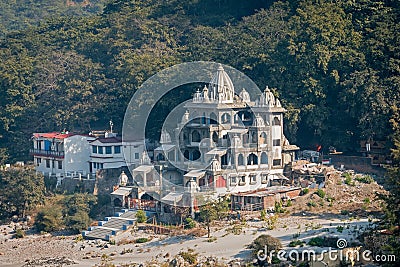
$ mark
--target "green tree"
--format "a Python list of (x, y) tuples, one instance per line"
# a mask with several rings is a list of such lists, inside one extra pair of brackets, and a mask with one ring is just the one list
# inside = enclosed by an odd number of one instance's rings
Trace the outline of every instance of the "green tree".
[(77, 233), (85, 229), (87, 229), (90, 224), (91, 220), (88, 213), (82, 210), (78, 210), (74, 215), (68, 217), (68, 221), (67, 225), (68, 225), (70, 229)]
[(66, 213), (65, 219), (67, 227), (77, 233), (86, 228), (90, 225), (91, 220), (89, 214), (91, 210), (97, 203), (97, 197), (93, 195), (90, 195), (86, 193), (78, 193), (67, 197), (64, 202), (65, 204), (65, 215)]
[(39, 211), (35, 219), (35, 225), (37, 230), (39, 231), (50, 232), (63, 229), (65, 226), (64, 220), (62, 212), (62, 207), (59, 205), (50, 205), (45, 207), (40, 210)]
[(147, 217), (145, 212), (142, 210), (138, 210), (136, 213), (136, 219), (138, 223), (145, 223), (147, 221)]
[(206, 224), (207, 228), (207, 233), (208, 238), (210, 238), (211, 230), (211, 224), (214, 220), (218, 219), (218, 213), (217, 209), (216, 204), (215, 202), (208, 203), (200, 207), (199, 219)]
[(32, 167), (13, 167), (6, 170), (0, 170), (0, 219), (3, 220), (15, 215), (25, 217), (27, 211), (30, 211), (39, 205), (44, 203), (44, 193), (45, 191), (43, 175), (36, 173)]

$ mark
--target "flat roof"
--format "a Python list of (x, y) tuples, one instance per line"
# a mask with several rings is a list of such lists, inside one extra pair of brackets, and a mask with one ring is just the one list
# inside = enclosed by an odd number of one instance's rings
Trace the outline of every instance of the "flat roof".
[(164, 151), (168, 152), (169, 151), (175, 147), (175, 145), (172, 145), (164, 144), (160, 146), (155, 149), (155, 151)]
[(269, 187), (257, 190), (249, 191), (244, 192), (232, 193), (233, 196), (243, 196), (260, 197), (272, 195), (279, 193), (281, 193), (288, 192), (296, 190), (301, 189), (301, 187), (297, 187), (279, 186), (273, 186)]
[(122, 138), (120, 137), (113, 137), (105, 138), (101, 137), (103, 138), (98, 138), (92, 141), (91, 143), (93, 143), (97, 141), (101, 143), (120, 143), (122, 142)]
[(124, 187), (119, 187), (119, 188), (110, 194), (115, 195), (117, 195), (126, 196), (130, 194), (132, 190), (132, 188)]
[(206, 155), (217, 155), (221, 156), (227, 153), (227, 149), (215, 148), (211, 150), (206, 153)]
[(152, 165), (142, 165), (138, 167), (133, 170), (133, 171), (142, 172), (149, 172), (153, 170), (154, 169)]
[(190, 171), (186, 174), (183, 176), (185, 177), (194, 178), (192, 177), (196, 178), (200, 178), (204, 176), (206, 172), (202, 170), (192, 170)]
[(178, 202), (182, 200), (183, 194), (181, 193), (172, 192), (168, 194), (161, 199), (162, 201), (167, 202), (173, 204)]

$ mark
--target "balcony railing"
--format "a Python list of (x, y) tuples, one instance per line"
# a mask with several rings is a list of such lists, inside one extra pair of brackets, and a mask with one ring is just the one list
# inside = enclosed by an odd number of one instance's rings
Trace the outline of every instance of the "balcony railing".
[(64, 151), (51, 151), (39, 149), (30, 149), (30, 154), (40, 156), (57, 157), (64, 157)]

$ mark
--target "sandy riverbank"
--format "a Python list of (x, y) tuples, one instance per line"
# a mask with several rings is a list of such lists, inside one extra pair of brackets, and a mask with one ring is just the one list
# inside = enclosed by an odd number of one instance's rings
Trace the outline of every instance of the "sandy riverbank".
[[(139, 244), (112, 245), (94, 240), (76, 241), (76, 236), (29, 235), (22, 239), (12, 238), (11, 230), (4, 227), (0, 239), (0, 260), (1, 266), (46, 266), (46, 260), (53, 263), (47, 266), (57, 266), (57, 259), (61, 266), (66, 266), (68, 261), (76, 263), (72, 266), (93, 266), (107, 260), (117, 265), (135, 263), (164, 262), (171, 259), (181, 251), (191, 249), (201, 257), (212, 257), (221, 262), (229, 262), (233, 260), (252, 260), (251, 252), (247, 247), (256, 237), (262, 234), (268, 234), (280, 239), (284, 247), (298, 235), (297, 239), (306, 241), (312, 237), (320, 235), (322, 236), (331, 235), (346, 239), (349, 243), (354, 241), (358, 232), (370, 225), (367, 219), (351, 220), (345, 220), (337, 218), (322, 218), (318, 216), (304, 216), (300, 215), (279, 218), (276, 229), (266, 230), (265, 223), (258, 221), (247, 221), (246, 225), (242, 227), (240, 233), (233, 233), (228, 230), (233, 227), (227, 222), (213, 228), (211, 240), (206, 237), (177, 236), (151, 235), (140, 232), (132, 236), (129, 231), (117, 236), (116, 241), (123, 240), (133, 240), (141, 236), (151, 237), (152, 239), (149, 243)], [(344, 226), (343, 233), (337, 232), (337, 226)], [(66, 264), (60, 264), (65, 260)]]

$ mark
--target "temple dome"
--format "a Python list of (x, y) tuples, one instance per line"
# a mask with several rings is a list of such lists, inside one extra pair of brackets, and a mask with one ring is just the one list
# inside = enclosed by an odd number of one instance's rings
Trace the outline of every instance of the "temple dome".
[(225, 71), (222, 66), (223, 65), (219, 65), (217, 71), (212, 78), (209, 84), (210, 98), (212, 100), (218, 100), (218, 102), (223, 103), (233, 103), (234, 97), (234, 87), (232, 82), (229, 76)]

